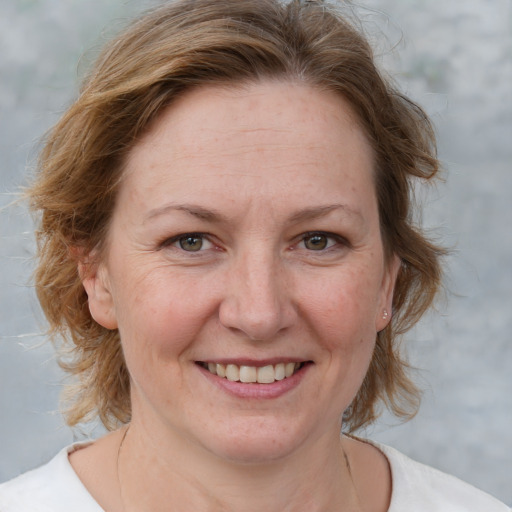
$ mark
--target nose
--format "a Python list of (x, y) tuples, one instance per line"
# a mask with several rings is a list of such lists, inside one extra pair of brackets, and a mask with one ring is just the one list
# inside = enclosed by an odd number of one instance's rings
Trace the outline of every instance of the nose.
[(296, 318), (296, 311), (292, 299), (290, 278), (278, 256), (252, 250), (239, 256), (236, 262), (227, 273), (225, 285), (225, 294), (219, 308), (219, 316), (221, 324), (232, 331), (240, 333), (252, 340), (263, 341), (271, 340), (283, 331), (292, 326)]

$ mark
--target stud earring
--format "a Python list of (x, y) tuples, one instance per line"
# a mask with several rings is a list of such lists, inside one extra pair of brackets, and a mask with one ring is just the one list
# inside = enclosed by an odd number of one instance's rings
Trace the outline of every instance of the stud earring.
[(383, 319), (387, 319), (388, 317), (388, 313), (386, 309), (384, 309), (383, 312), (382, 317)]

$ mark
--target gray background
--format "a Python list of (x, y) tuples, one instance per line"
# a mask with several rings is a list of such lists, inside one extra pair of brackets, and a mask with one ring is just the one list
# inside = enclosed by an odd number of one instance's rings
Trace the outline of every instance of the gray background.
[[(423, 197), (426, 204), (425, 224), (454, 250), (447, 263), (446, 300), (406, 339), (411, 362), (420, 369), (416, 377), (425, 392), (422, 410), (414, 420), (400, 427), (388, 416), (364, 434), (389, 443), (419, 460), (456, 475), (484, 489), (512, 505), (512, 302), (512, 0), (367, 0), (361, 12), (380, 59), (405, 91), (427, 108), (437, 127), (447, 181)], [(0, 482), (49, 459), (60, 447), (91, 432), (93, 425), (73, 433), (64, 425), (57, 407), (62, 377), (50, 346), (39, 334), (45, 326), (29, 284), (33, 255), (32, 224), (23, 206), (11, 204), (33, 164), (39, 136), (55, 121), (76, 92), (76, 81), (103, 41), (124, 24), (127, 18), (151, 2), (111, 0), (0, 0)]]

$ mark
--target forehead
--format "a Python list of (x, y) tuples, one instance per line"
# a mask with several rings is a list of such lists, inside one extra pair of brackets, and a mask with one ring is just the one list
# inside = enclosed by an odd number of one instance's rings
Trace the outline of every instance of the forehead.
[[(365, 138), (359, 119), (348, 102), (339, 94), (302, 83), (272, 80), (244, 83), (230, 85), (210, 85), (194, 88), (181, 95), (160, 114), (136, 147), (155, 144), (159, 138), (167, 136), (170, 126), (177, 127), (175, 134), (178, 138), (187, 136), (186, 128), (193, 130), (197, 135), (208, 136), (217, 140), (225, 133), (241, 135), (252, 130), (278, 130), (282, 133), (289, 132), (296, 136), (301, 134), (305, 141), (314, 141), (316, 135), (323, 139), (329, 138), (329, 132), (334, 136), (339, 135), (338, 130), (332, 133), (335, 124), (340, 129), (352, 131), (356, 135)], [(298, 122), (290, 125), (291, 119)], [(317, 128), (313, 132), (310, 128)]]
[(152, 190), (155, 199), (171, 190), (189, 195), (195, 190), (215, 192), (212, 188), (223, 188), (236, 179), (240, 194), (256, 194), (255, 187), (262, 193), (278, 195), (282, 193), (317, 194), (319, 190), (328, 193), (343, 181), (345, 188), (357, 185), (361, 189), (361, 180), (372, 188), (373, 153), (355, 114), (348, 103), (339, 95), (296, 83), (268, 81), (233, 87), (217, 86), (206, 86), (187, 92), (163, 112), (149, 130), (130, 152), (125, 173), (125, 183), (138, 192)]

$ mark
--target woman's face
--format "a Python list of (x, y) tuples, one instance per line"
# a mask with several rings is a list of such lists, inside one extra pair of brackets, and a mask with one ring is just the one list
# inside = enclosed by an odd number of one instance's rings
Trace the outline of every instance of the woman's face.
[(338, 96), (299, 84), (264, 82), (238, 88), (206, 87), (189, 92), (167, 109), (130, 153), (110, 227), (105, 258), (85, 283), (93, 318), (108, 328), (118, 328), (132, 382), (133, 423), (139, 423), (153, 435), (170, 435), (184, 444), (226, 458), (247, 461), (276, 459), (339, 435), (340, 417), (357, 392), (368, 368), (377, 332), (387, 325), (382, 311), (389, 308), (398, 263), (385, 264), (372, 171), (372, 152), (349, 106)]

